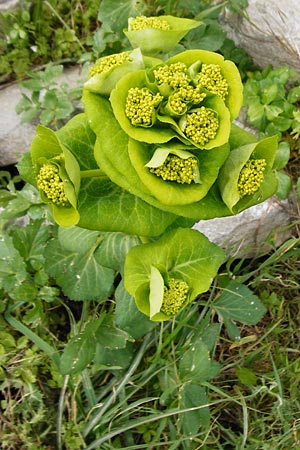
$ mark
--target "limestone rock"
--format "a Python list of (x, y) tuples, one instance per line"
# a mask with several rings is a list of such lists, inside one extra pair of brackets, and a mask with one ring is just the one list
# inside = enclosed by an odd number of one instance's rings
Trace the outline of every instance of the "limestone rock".
[(283, 2), (282, 0), (248, 0), (248, 5), (245, 11), (245, 17), (239, 14), (233, 13), (226, 8), (221, 18), (221, 22), (228, 35), (235, 43), (239, 47), (244, 48), (253, 59), (258, 66), (263, 67), (270, 64), (276, 67), (284, 65), (288, 65), (298, 70), (300, 69), (300, 4), (299, 0), (287, 0)]
[[(290, 224), (290, 203), (287, 201), (279, 201), (277, 197), (273, 197), (258, 205), (256, 205), (234, 216), (212, 219), (207, 221), (203, 220), (195, 224), (193, 228), (201, 232), (205, 235), (213, 242), (222, 247), (228, 255), (238, 257), (251, 257), (265, 254), (273, 248), (278, 246), (290, 237), (291, 232), (285, 228)], [(269, 238), (270, 244), (266, 244)]]
[[(29, 150), (30, 144), (35, 134), (35, 125), (32, 123), (21, 123), (20, 116), (16, 113), (15, 109), (22, 96), (22, 91), (27, 92), (18, 85), (14, 84), (1, 90), (0, 91), (0, 103), (1, 107), (0, 112), (0, 167), (11, 165), (19, 161), (21, 155)], [(63, 77), (57, 80), (58, 84), (62, 82), (67, 82), (70, 87), (75, 87), (82, 76), (79, 68), (75, 67), (67, 70), (64, 72)]]

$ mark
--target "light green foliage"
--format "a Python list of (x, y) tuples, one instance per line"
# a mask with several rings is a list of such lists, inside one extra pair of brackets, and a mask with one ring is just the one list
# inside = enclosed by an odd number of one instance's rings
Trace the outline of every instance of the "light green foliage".
[(69, 88), (66, 83), (59, 83), (58, 78), (63, 74), (63, 66), (49, 63), (44, 70), (37, 72), (27, 72), (30, 78), (20, 84), (31, 93), (29, 94), (22, 92), (22, 97), (16, 106), (16, 112), (21, 115), (21, 122), (29, 122), (37, 117), (43, 125), (50, 125), (53, 127), (58, 127), (77, 110), (77, 105), (81, 96), (82, 88), (79, 87)]

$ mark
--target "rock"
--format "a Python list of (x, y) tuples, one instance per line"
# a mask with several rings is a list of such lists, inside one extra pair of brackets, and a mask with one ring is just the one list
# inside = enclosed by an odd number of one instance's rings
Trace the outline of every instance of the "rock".
[[(14, 84), (1, 90), (0, 91), (0, 103), (1, 107), (0, 114), (0, 167), (14, 164), (19, 161), (21, 155), (29, 150), (31, 141), (35, 134), (35, 126), (31, 123), (26, 123), (22, 124), (20, 116), (16, 113), (15, 109), (22, 96), (22, 92), (26, 93), (26, 90), (22, 89), (19, 85)], [(79, 67), (69, 69), (65, 70), (63, 76), (57, 80), (58, 84), (62, 82), (67, 82), (70, 87), (76, 87), (78, 82), (82, 76)]]
[(278, 67), (284, 65), (288, 65), (299, 71), (300, 65), (300, 4), (299, 0), (289, 0), (284, 2), (281, 0), (248, 0), (248, 4), (244, 15), (233, 13), (227, 8), (220, 18), (222, 25), (226, 31), (229, 38), (233, 40), (237, 46), (245, 49), (259, 67), (264, 67), (270, 64), (274, 67)]
[(20, 0), (0, 0), (0, 11), (6, 11), (10, 10), (14, 8), (18, 5), (19, 1)]
[(251, 257), (263, 255), (281, 244), (290, 237), (292, 231), (285, 229), (291, 223), (290, 205), (290, 201), (280, 201), (275, 195), (273, 197), (258, 205), (256, 205), (236, 215), (223, 218), (217, 218), (205, 221), (203, 220), (195, 224), (193, 228), (201, 232), (205, 235), (213, 242), (220, 246), (224, 249), (228, 256), (243, 257)]

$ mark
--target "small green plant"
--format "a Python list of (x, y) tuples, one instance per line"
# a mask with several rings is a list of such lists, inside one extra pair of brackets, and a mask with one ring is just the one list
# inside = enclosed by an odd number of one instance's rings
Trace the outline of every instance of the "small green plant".
[(22, 92), (22, 97), (16, 107), (16, 112), (21, 115), (21, 122), (28, 122), (37, 119), (44, 125), (49, 125), (56, 128), (62, 125), (64, 121), (73, 115), (79, 107), (79, 101), (83, 90), (80, 86), (69, 89), (67, 82), (58, 82), (58, 77), (62, 76), (63, 72), (63, 66), (49, 63), (44, 70), (37, 72), (27, 72), (29, 78), (21, 83), (22, 87), (31, 92), (30, 96)]
[(291, 68), (286, 66), (273, 69), (270, 65), (262, 71), (257, 71), (248, 73), (248, 78), (245, 84), (244, 99), (244, 103), (247, 108), (247, 118), (250, 124), (259, 130), (262, 134), (271, 135), (276, 133), (281, 134), (288, 131), (294, 139), (299, 139), (300, 127), (299, 102), (300, 98), (300, 87), (297, 82), (295, 71)]

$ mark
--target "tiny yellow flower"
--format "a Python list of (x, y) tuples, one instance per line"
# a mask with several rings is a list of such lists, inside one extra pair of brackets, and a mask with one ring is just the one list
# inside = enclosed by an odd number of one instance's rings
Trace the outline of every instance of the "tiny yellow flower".
[(217, 118), (216, 113), (212, 110), (203, 106), (202, 106), (196, 110), (192, 111), (186, 115), (186, 125), (184, 131), (185, 135), (194, 142), (199, 145), (204, 145), (216, 136), (219, 126), (219, 122)]
[(164, 286), (164, 293), (163, 300), (161, 308), (161, 312), (162, 312), (168, 316), (173, 316), (177, 314), (184, 305), (187, 299), (188, 295), (189, 288), (188, 284), (184, 281), (171, 278), (169, 281), (169, 286)]
[(259, 188), (264, 178), (264, 171), (267, 165), (265, 159), (249, 159), (242, 169), (239, 176), (238, 183), (238, 190), (241, 197), (254, 194)]
[(66, 206), (70, 205), (64, 189), (64, 183), (61, 179), (59, 175), (59, 171), (58, 167), (54, 164), (45, 164), (41, 167), (37, 176), (37, 185), (38, 189), (42, 191), (45, 195), (48, 200), (52, 203), (59, 206)]
[(130, 18), (128, 23), (130, 31), (136, 31), (143, 30), (147, 28), (151, 28), (161, 30), (169, 30), (170, 26), (168, 22), (162, 18), (154, 17), (139, 16), (134, 18)]
[(126, 100), (125, 113), (132, 125), (137, 126), (150, 126), (153, 124), (155, 117), (155, 108), (157, 108), (163, 98), (160, 94), (153, 94), (149, 89), (145, 88), (130, 88), (128, 92)]
[(190, 184), (195, 181), (197, 174), (196, 168), (198, 163), (196, 158), (192, 157), (185, 159), (183, 159), (175, 155), (169, 154), (164, 162), (161, 166), (154, 168), (149, 168), (150, 172), (160, 177), (166, 181), (172, 181), (176, 182), (180, 184)]

